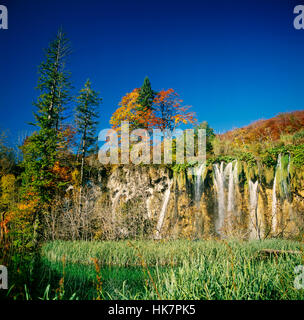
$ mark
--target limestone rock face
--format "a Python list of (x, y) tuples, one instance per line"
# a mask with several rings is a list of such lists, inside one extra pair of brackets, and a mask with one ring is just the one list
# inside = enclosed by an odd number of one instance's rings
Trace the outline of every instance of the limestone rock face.
[(170, 167), (147, 165), (124, 165), (114, 167), (107, 176), (106, 191), (112, 207), (112, 213), (114, 217), (123, 207), (129, 216), (139, 211), (145, 221), (149, 221), (151, 227), (145, 236), (153, 238), (188, 238), (193, 239), (218, 237), (222, 238), (261, 239), (275, 237), (295, 238), (299, 239), (304, 231), (304, 174), (298, 170), (292, 170), (290, 165), (283, 167), (278, 159), (277, 168), (251, 167), (245, 162), (234, 161), (230, 163), (210, 164), (203, 173), (198, 184), (196, 176), (189, 170), (173, 171)]
[(146, 214), (148, 218), (156, 218), (161, 210), (162, 198), (169, 185), (170, 179), (169, 175), (170, 173), (168, 169), (164, 168), (155, 168), (151, 166), (119, 166), (109, 175), (108, 179), (107, 188), (111, 198), (112, 206), (115, 207), (120, 202), (127, 202), (133, 199), (141, 199), (141, 201), (145, 203)]

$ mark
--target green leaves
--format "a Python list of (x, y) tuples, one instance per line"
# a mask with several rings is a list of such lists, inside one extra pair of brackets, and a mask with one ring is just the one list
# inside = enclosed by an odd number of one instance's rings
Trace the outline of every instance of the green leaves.
[(66, 58), (70, 51), (69, 42), (63, 32), (59, 30), (58, 34), (46, 50), (45, 59), (39, 67), (39, 76), (37, 89), (41, 92), (35, 104), (36, 110), (34, 114), (36, 122), (33, 124), (40, 130), (29, 137), (21, 148), (23, 152), (23, 164), (24, 171), (22, 175), (24, 196), (30, 191), (35, 193), (43, 203), (51, 201), (55, 194), (54, 187), (56, 184), (56, 176), (53, 172), (53, 168), (58, 157), (59, 149), (62, 139), (60, 132), (61, 123), (64, 118), (64, 111), (68, 103), (71, 99), (70, 91), (71, 85), (69, 80), (70, 74), (65, 68), (66, 64)]
[(138, 100), (139, 105), (138, 110), (141, 111), (149, 110), (153, 109), (153, 101), (156, 94), (157, 93), (153, 90), (152, 89), (150, 81), (148, 77), (145, 77), (144, 82), (142, 86), (139, 91), (139, 96), (137, 102)]
[(77, 132), (80, 137), (79, 149), (81, 156), (81, 184), (83, 183), (84, 171), (84, 164), (86, 155), (90, 153), (95, 151), (97, 146), (97, 127), (99, 114), (97, 109), (102, 100), (99, 96), (99, 93), (95, 91), (91, 88), (91, 83), (88, 79), (83, 89), (80, 90), (80, 94), (77, 99), (76, 116)]

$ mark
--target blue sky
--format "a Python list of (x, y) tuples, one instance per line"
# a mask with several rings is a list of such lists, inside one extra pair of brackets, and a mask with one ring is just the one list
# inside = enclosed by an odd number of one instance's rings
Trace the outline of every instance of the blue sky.
[(9, 16), (9, 30), (0, 30), (0, 128), (9, 130), (13, 140), (23, 132), (34, 130), (27, 123), (33, 121), (33, 103), (39, 94), (35, 88), (38, 76), (37, 67), (43, 59), (43, 50), (53, 38), (61, 25), (72, 43), (73, 52), (68, 64), (76, 94), (88, 77), (92, 80), (94, 89), (100, 91), (103, 102), (100, 108), (100, 129), (109, 127), (109, 119), (124, 94), (141, 85), (146, 75), (150, 78), (154, 90), (174, 88), (187, 105), (191, 105), (200, 121), (207, 121), (218, 132), (223, 132), (232, 128), (246, 125), (257, 119), (268, 118), (282, 112), (304, 109), (304, 30), (295, 30), (293, 26), (293, 8), (302, 1), (282, 0), (200, 0), (175, 1), (167, 0), (121, 0), (101, 1), (91, 0), (82, 1), (54, 0), (0, 0), (0, 4), (7, 5)]

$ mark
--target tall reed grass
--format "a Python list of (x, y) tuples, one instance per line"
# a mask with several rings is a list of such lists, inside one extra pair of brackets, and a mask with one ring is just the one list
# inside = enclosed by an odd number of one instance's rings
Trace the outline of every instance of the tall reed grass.
[[(47, 242), (41, 249), (40, 285), (41, 289), (51, 283), (57, 284), (62, 276), (62, 259), (65, 258), (65, 291), (69, 297), (74, 294), (80, 299), (95, 299), (101, 296), (105, 299), (222, 299), (228, 300), (237, 299), (247, 300), (252, 299), (263, 299), (267, 300), (286, 299), (304, 299), (304, 289), (294, 289), (294, 267), (300, 264), (304, 264), (302, 255), (296, 254), (285, 254), (277, 256), (264, 257), (259, 254), (259, 249), (302, 250), (302, 245), (296, 242), (277, 240), (243, 242), (237, 241), (195, 241), (177, 240), (175, 241), (111, 241), (107, 242), (61, 241)], [(96, 264), (98, 260), (98, 278), (102, 284), (102, 293), (96, 294)]]

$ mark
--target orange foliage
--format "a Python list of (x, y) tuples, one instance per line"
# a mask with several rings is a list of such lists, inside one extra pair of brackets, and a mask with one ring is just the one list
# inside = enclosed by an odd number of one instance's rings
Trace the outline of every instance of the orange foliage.
[(153, 115), (152, 111), (140, 111), (140, 106), (137, 101), (139, 96), (139, 88), (135, 88), (132, 92), (128, 93), (124, 96), (119, 104), (120, 106), (113, 114), (111, 118), (110, 123), (114, 129), (120, 130), (119, 129), (122, 121), (128, 121), (131, 127), (130, 129), (138, 128), (146, 126), (147, 123), (149, 128), (152, 121), (153, 123)]
[(54, 172), (60, 180), (66, 181), (70, 180), (70, 175), (68, 169), (68, 168), (60, 166), (59, 162), (57, 161), (56, 161), (52, 170), (53, 174)]
[(27, 211), (31, 212), (34, 211), (38, 203), (38, 199), (35, 199), (28, 202), (25, 202), (18, 204), (18, 209), (22, 211)]
[(185, 124), (191, 123), (193, 124), (198, 120), (196, 120), (194, 112), (188, 112), (190, 106), (182, 106), (183, 100), (180, 99), (178, 94), (171, 88), (167, 90), (161, 90), (156, 96), (154, 100), (154, 107), (155, 121), (154, 126), (162, 130), (167, 129), (173, 129), (182, 123)]
[(66, 150), (69, 148), (71, 149), (76, 146), (75, 141), (76, 130), (73, 126), (69, 125), (64, 125), (66, 126), (62, 126), (59, 131), (62, 138), (62, 140), (59, 146), (59, 149), (62, 151)]
[[(33, 212), (34, 213), (38, 206), (38, 200), (36, 197), (35, 199), (29, 200), (25, 200), (24, 202), (17, 204), (17, 208), (14, 210), (7, 212), (3, 221), (0, 222), (0, 228), (1, 232), (0, 233), (2, 236), (8, 234), (10, 230), (9, 229), (10, 222), (11, 222), (22, 219), (24, 225), (25, 221), (32, 221)], [(30, 194), (27, 196), (31, 196)]]
[(119, 130), (122, 121), (128, 121), (130, 125), (130, 129), (139, 128), (145, 128), (150, 129), (155, 128), (166, 129), (170, 129), (174, 128), (180, 124), (194, 123), (196, 120), (193, 112), (188, 112), (189, 106), (182, 106), (182, 101), (173, 89), (163, 90), (158, 93), (155, 98), (153, 104), (153, 110), (141, 110), (141, 106), (138, 102), (140, 88), (136, 88), (130, 93), (128, 93), (124, 96), (119, 104), (120, 107), (114, 112), (111, 118), (110, 123), (113, 129)]
[(244, 143), (268, 141), (275, 141), (279, 140), (282, 134), (293, 134), (299, 130), (304, 128), (304, 111), (294, 111), (296, 112), (284, 113), (280, 114), (270, 119), (257, 121), (248, 126), (242, 128), (231, 130), (224, 134), (220, 135), (220, 138), (224, 140), (234, 141), (236, 143)]
[(0, 223), (0, 228), (2, 231), (0, 232), (1, 236), (3, 234), (8, 234), (8, 223), (9, 223), (11, 219), (8, 217), (7, 217), (2, 221)]

